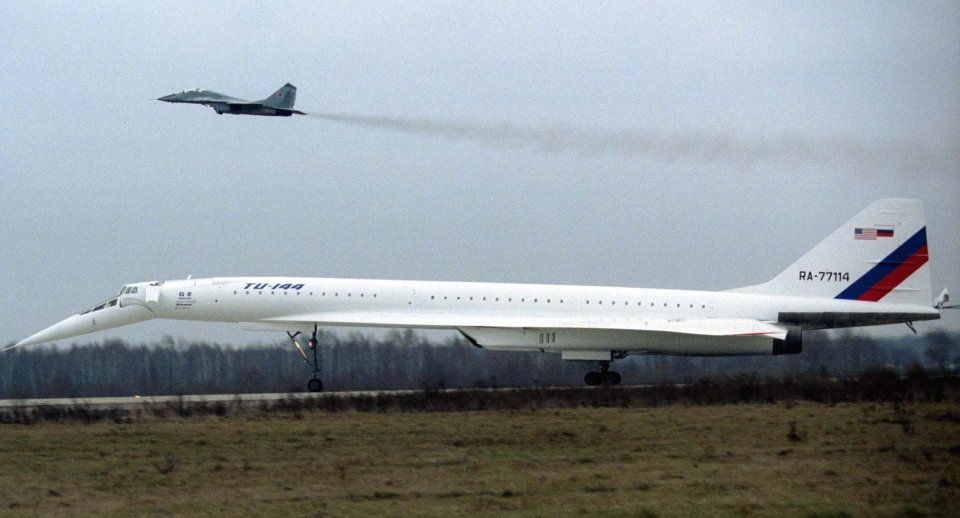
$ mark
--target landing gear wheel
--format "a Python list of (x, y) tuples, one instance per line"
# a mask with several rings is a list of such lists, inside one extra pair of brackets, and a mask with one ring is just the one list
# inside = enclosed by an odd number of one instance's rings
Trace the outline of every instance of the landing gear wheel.
[(308, 342), (308, 346), (313, 352), (313, 378), (308, 383), (308, 388), (312, 393), (321, 392), (323, 389), (323, 384), (319, 377), (320, 373), (319, 344), (317, 336), (317, 326), (315, 325), (312, 335)]
[(307, 387), (310, 392), (316, 393), (323, 391), (323, 385), (320, 379), (320, 350), (318, 339), (318, 326), (314, 324), (314, 328), (308, 343), (308, 348), (312, 351), (313, 361), (311, 362), (306, 353), (299, 344), (296, 339), (300, 332), (293, 333), (287, 332), (292, 343), (296, 348), (305, 362), (313, 368), (313, 378), (308, 382)]
[(619, 385), (621, 381), (621, 375), (614, 371), (609, 371), (609, 361), (602, 361), (599, 363), (600, 371), (592, 371), (587, 373), (584, 378), (584, 382), (588, 385), (593, 386), (602, 385), (604, 386)]
[(588, 385), (593, 386), (599, 385), (601, 381), (601, 373), (593, 371), (586, 373), (584, 378), (584, 382)]

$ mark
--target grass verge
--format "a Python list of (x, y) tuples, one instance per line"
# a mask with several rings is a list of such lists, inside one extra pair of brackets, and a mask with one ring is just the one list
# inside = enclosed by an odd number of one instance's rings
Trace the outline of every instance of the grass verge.
[(32, 425), (0, 425), (0, 515), (154, 515), (161, 514), (342, 516), (395, 515), (449, 516), (453, 513), (486, 516), (600, 515), (605, 516), (955, 516), (960, 487), (960, 406), (955, 399), (940, 402), (796, 403), (599, 408), (588, 407), (456, 412), (248, 412), (244, 414), (167, 419), (149, 415), (117, 422), (42, 421)]

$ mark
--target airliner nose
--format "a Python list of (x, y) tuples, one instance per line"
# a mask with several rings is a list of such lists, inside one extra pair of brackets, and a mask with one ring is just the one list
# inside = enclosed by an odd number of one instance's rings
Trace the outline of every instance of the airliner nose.
[(78, 319), (80, 315), (74, 315), (30, 336), (11, 347), (12, 348), (49, 342), (76, 335), (80, 327)]
[(134, 305), (122, 307), (116, 303), (117, 299), (115, 298), (109, 301), (83, 313), (71, 316), (21, 341), (7, 349), (55, 341), (140, 322), (154, 318), (154, 314), (148, 307), (140, 305)]

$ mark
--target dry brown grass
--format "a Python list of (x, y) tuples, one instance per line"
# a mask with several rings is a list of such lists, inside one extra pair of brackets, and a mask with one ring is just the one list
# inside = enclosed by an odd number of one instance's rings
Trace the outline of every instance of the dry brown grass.
[(960, 514), (960, 403), (799, 404), (700, 406), (391, 414), (306, 412), (292, 417), (263, 414), (228, 418), (144, 419), (129, 423), (0, 425), (0, 515), (142, 515), (146, 514), (379, 516), (386, 515), (451, 515), (754, 516), (939, 516)]

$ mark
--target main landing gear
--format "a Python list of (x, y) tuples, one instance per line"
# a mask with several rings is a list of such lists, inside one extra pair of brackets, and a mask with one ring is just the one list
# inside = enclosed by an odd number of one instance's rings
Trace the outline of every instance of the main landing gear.
[(313, 367), (313, 377), (308, 381), (307, 386), (308, 390), (315, 393), (323, 391), (323, 384), (320, 378), (319, 347), (317, 336), (317, 327), (316, 324), (308, 342), (308, 348), (312, 351), (313, 359), (312, 363), (308, 358), (307, 355), (295, 338), (302, 333), (298, 332), (294, 333), (287, 332), (293, 344), (297, 349), (305, 362)]
[(600, 371), (592, 371), (587, 373), (584, 378), (585, 384), (593, 386), (602, 385), (607, 386), (620, 384), (621, 380), (620, 374), (614, 371), (609, 371), (610, 361), (599, 361)]

